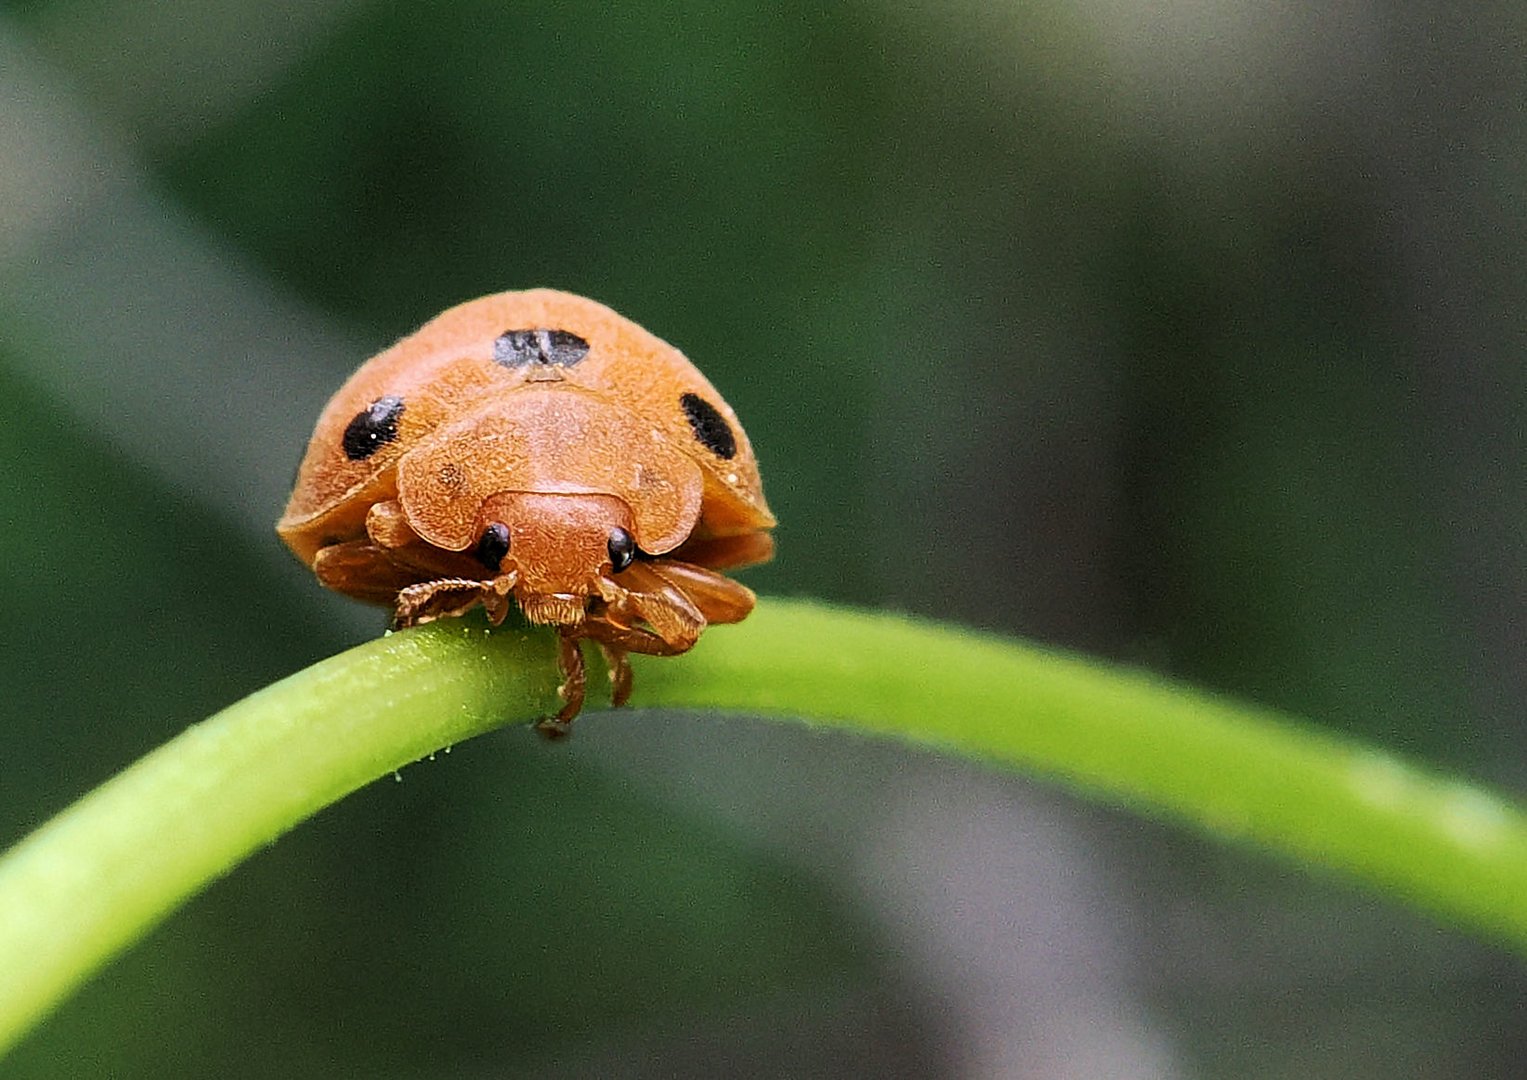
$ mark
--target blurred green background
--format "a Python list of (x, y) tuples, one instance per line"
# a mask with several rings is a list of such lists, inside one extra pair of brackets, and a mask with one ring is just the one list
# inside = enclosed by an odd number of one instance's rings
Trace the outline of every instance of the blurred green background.
[[(226, 702), (381, 629), (380, 615), (324, 593), (273, 537), (292, 467), (327, 396), (360, 361), (449, 304), (499, 289), (551, 284), (599, 298), (687, 351), (745, 419), (780, 521), (778, 561), (747, 576), (756, 588), (925, 613), (1113, 656), (1276, 705), (1522, 792), (1526, 787), (1527, 426), (1525, 24), (1520, 9), (1439, 4), (935, 3), (561, 5), (370, 0), (12, 0), (0, 10), (0, 423), (4, 689), (0, 699), (0, 847), (126, 763)], [(219, 882), (69, 1003), (6, 1062), (5, 1076), (1512, 1077), (1527, 1059), (1527, 974), (1519, 960), (1347, 887), (1053, 790), (912, 752), (719, 717), (590, 714), (567, 745), (547, 746), (522, 729), (482, 739), (364, 790)]]

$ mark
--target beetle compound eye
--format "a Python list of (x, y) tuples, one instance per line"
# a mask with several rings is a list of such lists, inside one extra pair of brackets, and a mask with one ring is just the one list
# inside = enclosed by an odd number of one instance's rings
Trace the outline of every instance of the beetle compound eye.
[(630, 533), (623, 528), (617, 527), (611, 531), (607, 546), (613, 572), (618, 573), (630, 566), (637, 554), (637, 545)]
[(489, 570), (498, 571), (504, 558), (510, 550), (510, 532), (506, 525), (494, 521), (484, 530), (476, 550), (476, 556)]
[(571, 367), (583, 360), (591, 349), (587, 340), (566, 330), (545, 328), (507, 330), (494, 341), (494, 362), (509, 369), (537, 365)]
[(723, 415), (706, 400), (693, 393), (684, 393), (680, 399), (680, 404), (690, 424), (697, 441), (718, 457), (729, 461), (735, 454), (737, 449), (735, 435)]
[(399, 397), (390, 395), (379, 398), (355, 416), (346, 427), (342, 439), (342, 445), (346, 455), (350, 460), (359, 461), (370, 457), (384, 446), (398, 437), (398, 421), (404, 411), (404, 401)]

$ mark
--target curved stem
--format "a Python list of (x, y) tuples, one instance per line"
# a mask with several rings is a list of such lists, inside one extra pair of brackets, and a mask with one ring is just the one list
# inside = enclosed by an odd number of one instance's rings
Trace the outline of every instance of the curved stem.
[(1518, 801), (1375, 747), (1321, 730), (1297, 718), (1142, 672), (925, 621), (771, 601), (754, 634), (709, 634), (703, 661), (687, 669), (649, 661), (636, 672), (639, 703), (699, 707), (724, 701), (729, 710), (800, 717), (805, 723), (902, 738), (941, 750), (1052, 776), (1091, 797), (1186, 822), (1207, 833), (1274, 851), (1306, 865), (1336, 868), (1450, 923), (1483, 931), (1527, 953), (1527, 811)]
[[(1428, 772), (1375, 749), (1334, 738), (1275, 714), (1137, 673), (934, 624), (771, 599), (744, 624), (711, 632), (689, 656), (671, 659), (638, 658), (636, 704), (723, 708), (908, 739), (949, 752), (1048, 773), (1091, 793), (1354, 875), (1403, 900), (1527, 949), (1527, 817), (1519, 807), (1480, 788)], [(410, 761), (503, 723), (536, 720), (557, 708), (553, 635), (510, 628), (489, 632), (479, 619), (442, 621), (366, 644), (274, 684), (181, 734), (75, 804), (0, 858), (0, 1051), (110, 957), (129, 945), (193, 893), (320, 808)]]
[(107, 960), (143, 935), (189, 897), (290, 828), (363, 785), (421, 757), (512, 720), (536, 717), (555, 710), (557, 681), (551, 636), (508, 628), (491, 634), (480, 620), (458, 619), (383, 638), (340, 654), (267, 687), (181, 733), (69, 807), (0, 857), (0, 1053)]

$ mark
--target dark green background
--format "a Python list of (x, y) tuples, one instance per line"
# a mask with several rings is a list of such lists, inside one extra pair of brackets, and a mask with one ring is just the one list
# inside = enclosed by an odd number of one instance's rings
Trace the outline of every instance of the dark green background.
[[(1427, 3), (1264, 7), (1076, 4), (585, 4), (35, 0), (0, 7), (0, 423), (5, 687), (0, 699), (0, 844), (20, 836), (112, 771), (222, 704), (379, 629), (379, 617), (321, 593), (270, 532), (303, 440), (327, 395), (366, 356), (451, 303), (498, 289), (551, 284), (598, 297), (686, 350), (747, 422), (781, 526), (779, 560), (747, 577), (758, 589), (902, 609), (1053, 641), (1192, 678), (1521, 790), (1524, 758), (1524, 136), (1521, 14)], [(887, 748), (651, 713), (588, 717), (565, 748), (518, 731), (487, 738), (365, 790), (238, 869), (115, 965), (19, 1048), (6, 1076), (798, 1075), (1515, 1076), (1526, 1054), (1521, 963), (1337, 884), (1009, 779)]]

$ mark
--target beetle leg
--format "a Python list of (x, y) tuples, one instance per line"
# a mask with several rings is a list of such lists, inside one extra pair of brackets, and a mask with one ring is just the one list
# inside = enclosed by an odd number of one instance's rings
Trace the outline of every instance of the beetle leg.
[(754, 593), (744, 585), (711, 570), (676, 560), (662, 558), (636, 565), (621, 573), (618, 580), (603, 579), (598, 586), (606, 607), (599, 612), (609, 623), (630, 628), (639, 620), (645, 620), (653, 631), (683, 652), (707, 625), (739, 622), (749, 614), (757, 601)]
[(492, 624), (499, 625), (507, 615), (509, 604), (508, 597), (517, 578), (517, 574), (512, 573), (487, 581), (464, 578), (445, 578), (416, 583), (398, 591), (395, 603), (394, 630), (421, 624), (441, 618), (463, 615), (481, 602)]
[(364, 601), (394, 607), (394, 629), (462, 614), (481, 602), (494, 626), (502, 623), (510, 608), (509, 596), (518, 576), (515, 570), (486, 581), (470, 576), (473, 564), (458, 553), (440, 551), (420, 542), (397, 548), (384, 548), (372, 539), (341, 542), (319, 550), (312, 565), (316, 575), (323, 586)]
[(362, 601), (391, 606), (399, 591), (418, 581), (418, 573), (398, 565), (369, 540), (353, 540), (330, 545), (319, 550), (314, 557), (312, 567), (320, 583), (327, 588)]
[(430, 622), (440, 618), (462, 615), (482, 601), (486, 583), (469, 579), (439, 579), (414, 584), (399, 591), (396, 597), (393, 629), (400, 629)]
[(591, 615), (586, 619), (581, 631), (586, 636), (600, 644), (616, 651), (658, 656), (679, 655), (687, 649), (669, 644), (650, 630), (642, 627), (633, 627), (610, 621), (607, 615)]
[(641, 621), (676, 654), (692, 647), (708, 621), (680, 586), (660, 575), (656, 569), (657, 563), (636, 562), (621, 573), (619, 582), (607, 578), (600, 581), (599, 588), (606, 605), (602, 615), (605, 622), (619, 629), (632, 629)]
[(774, 551), (773, 536), (767, 532), (758, 531), (740, 535), (689, 540), (668, 555), (675, 560), (714, 569), (734, 569), (770, 561)]
[(649, 564), (652, 571), (680, 592), (701, 614), (706, 624), (724, 624), (740, 622), (753, 610), (757, 599), (752, 590), (732, 579), (704, 567), (673, 559), (661, 558)]
[(607, 662), (609, 679), (611, 683), (611, 704), (613, 708), (622, 707), (629, 701), (633, 679), (631, 665), (626, 650), (602, 640), (595, 640)]
[(542, 735), (550, 739), (560, 738), (568, 734), (571, 723), (581, 710), (585, 698), (586, 670), (578, 639), (563, 631), (558, 637), (558, 668), (564, 679), (557, 693), (564, 703), (556, 715), (541, 720), (534, 726)]
[(753, 608), (756, 598), (750, 589), (713, 571), (673, 560), (661, 559), (635, 564), (620, 574), (618, 581), (607, 577), (597, 582), (603, 604), (590, 613), (583, 633), (608, 647), (653, 655), (675, 655), (688, 650), (708, 624), (740, 622)]
[(578, 632), (599, 644), (609, 662), (614, 707), (626, 704), (632, 689), (632, 675), (627, 652), (651, 655), (677, 655), (689, 650), (708, 624), (738, 622), (752, 610), (756, 599), (751, 590), (711, 570), (674, 560), (661, 559), (634, 564), (619, 575), (619, 583), (611, 578), (601, 578), (596, 584), (602, 604), (595, 604)]

